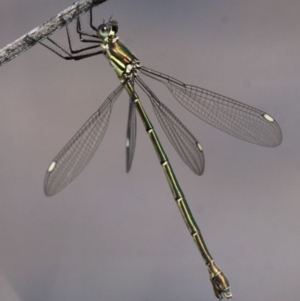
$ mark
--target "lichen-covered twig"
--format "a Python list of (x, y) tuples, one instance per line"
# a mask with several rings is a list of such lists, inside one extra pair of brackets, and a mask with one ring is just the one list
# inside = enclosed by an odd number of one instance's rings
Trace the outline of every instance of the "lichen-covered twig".
[(18, 55), (23, 52), (35, 45), (38, 41), (42, 40), (51, 34), (64, 26), (69, 23), (79, 15), (83, 14), (93, 7), (107, 1), (108, 0), (84, 0), (74, 4), (46, 22), (40, 25), (18, 39), (12, 43), (0, 50), (0, 66), (1, 66), (17, 56)]

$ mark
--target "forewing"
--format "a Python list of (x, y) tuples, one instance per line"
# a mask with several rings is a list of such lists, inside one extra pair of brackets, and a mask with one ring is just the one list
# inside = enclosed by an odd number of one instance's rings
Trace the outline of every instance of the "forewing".
[(104, 135), (107, 128), (111, 112), (112, 106), (114, 102), (123, 90), (123, 85), (121, 85), (113, 91), (100, 107), (87, 121), (75, 135), (59, 153), (54, 159), (50, 165), (46, 173), (44, 183), (44, 191), (47, 196), (51, 196), (56, 194), (69, 184), (74, 179), (75, 179), (88, 163), (94, 154), (100, 143)]
[(142, 67), (141, 72), (146, 75), (151, 77), (163, 83), (170, 91), (179, 102), (183, 106), (192, 113), (204, 121), (217, 128), (231, 135), (243, 140), (264, 146), (271, 147), (278, 146), (282, 140), (282, 135), (281, 130), (277, 122), (269, 115), (262, 111), (232, 99), (210, 91), (196, 86), (185, 84), (176, 79), (148, 68)]

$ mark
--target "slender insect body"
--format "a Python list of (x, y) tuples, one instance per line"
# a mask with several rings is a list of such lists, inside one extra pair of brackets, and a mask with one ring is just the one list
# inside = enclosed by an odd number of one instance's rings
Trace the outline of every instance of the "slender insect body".
[[(82, 30), (79, 16), (77, 22), (77, 32), (82, 43), (97, 43), (78, 50), (72, 50), (70, 35), (67, 26), (67, 32), (70, 52), (68, 52), (53, 40), (46, 38), (60, 50), (57, 51), (41, 42), (44, 46), (62, 58), (68, 60), (78, 60), (101, 54), (105, 55), (121, 83), (106, 99), (101, 106), (89, 119), (54, 159), (47, 170), (44, 184), (45, 194), (51, 196), (59, 192), (78, 176), (91, 159), (99, 145), (106, 131), (114, 102), (125, 88), (129, 96), (129, 110), (127, 128), (126, 153), (126, 171), (130, 170), (135, 148), (136, 132), (136, 111), (139, 114), (159, 159), (175, 201), (187, 227), (208, 268), (210, 279), (217, 299), (225, 298), (229, 300), (232, 296), (228, 280), (215, 263), (207, 248), (199, 228), (194, 218), (177, 180), (174, 171), (149, 118), (135, 89), (135, 85), (139, 86), (150, 100), (157, 118), (168, 138), (180, 157), (195, 174), (200, 175), (204, 172), (204, 156), (202, 147), (198, 141), (177, 117), (164, 105), (147, 85), (140, 76), (147, 76), (165, 85), (180, 104), (200, 119), (225, 132), (242, 140), (269, 147), (274, 147), (280, 144), (282, 139), (281, 129), (274, 118), (262, 111), (221, 95), (193, 85), (186, 84), (170, 76), (142, 66), (137, 58), (117, 37), (118, 25), (117, 21), (109, 21), (97, 27), (93, 26), (92, 11), (90, 11), (90, 27), (95, 32), (91, 34)], [(84, 53), (93, 49), (98, 49), (91, 53)]]

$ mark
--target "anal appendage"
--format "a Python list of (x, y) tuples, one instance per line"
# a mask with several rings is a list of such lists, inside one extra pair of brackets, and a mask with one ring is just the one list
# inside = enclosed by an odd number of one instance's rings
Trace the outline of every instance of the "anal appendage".
[(207, 264), (211, 282), (216, 296), (219, 300), (224, 299), (222, 298), (230, 299), (232, 298), (232, 294), (230, 290), (230, 287), (229, 282), (226, 277), (223, 273), (217, 266), (214, 261), (214, 259)]

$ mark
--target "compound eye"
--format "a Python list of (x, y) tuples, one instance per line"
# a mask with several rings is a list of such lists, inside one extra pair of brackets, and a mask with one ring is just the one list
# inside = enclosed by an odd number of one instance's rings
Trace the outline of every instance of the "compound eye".
[(110, 29), (108, 25), (106, 24), (101, 24), (98, 28), (98, 34), (101, 35), (99, 36), (104, 38), (107, 37), (109, 35)]
[(118, 30), (118, 23), (115, 21), (111, 21), (110, 24), (112, 28), (112, 31), (115, 33), (113, 34), (117, 34)]

